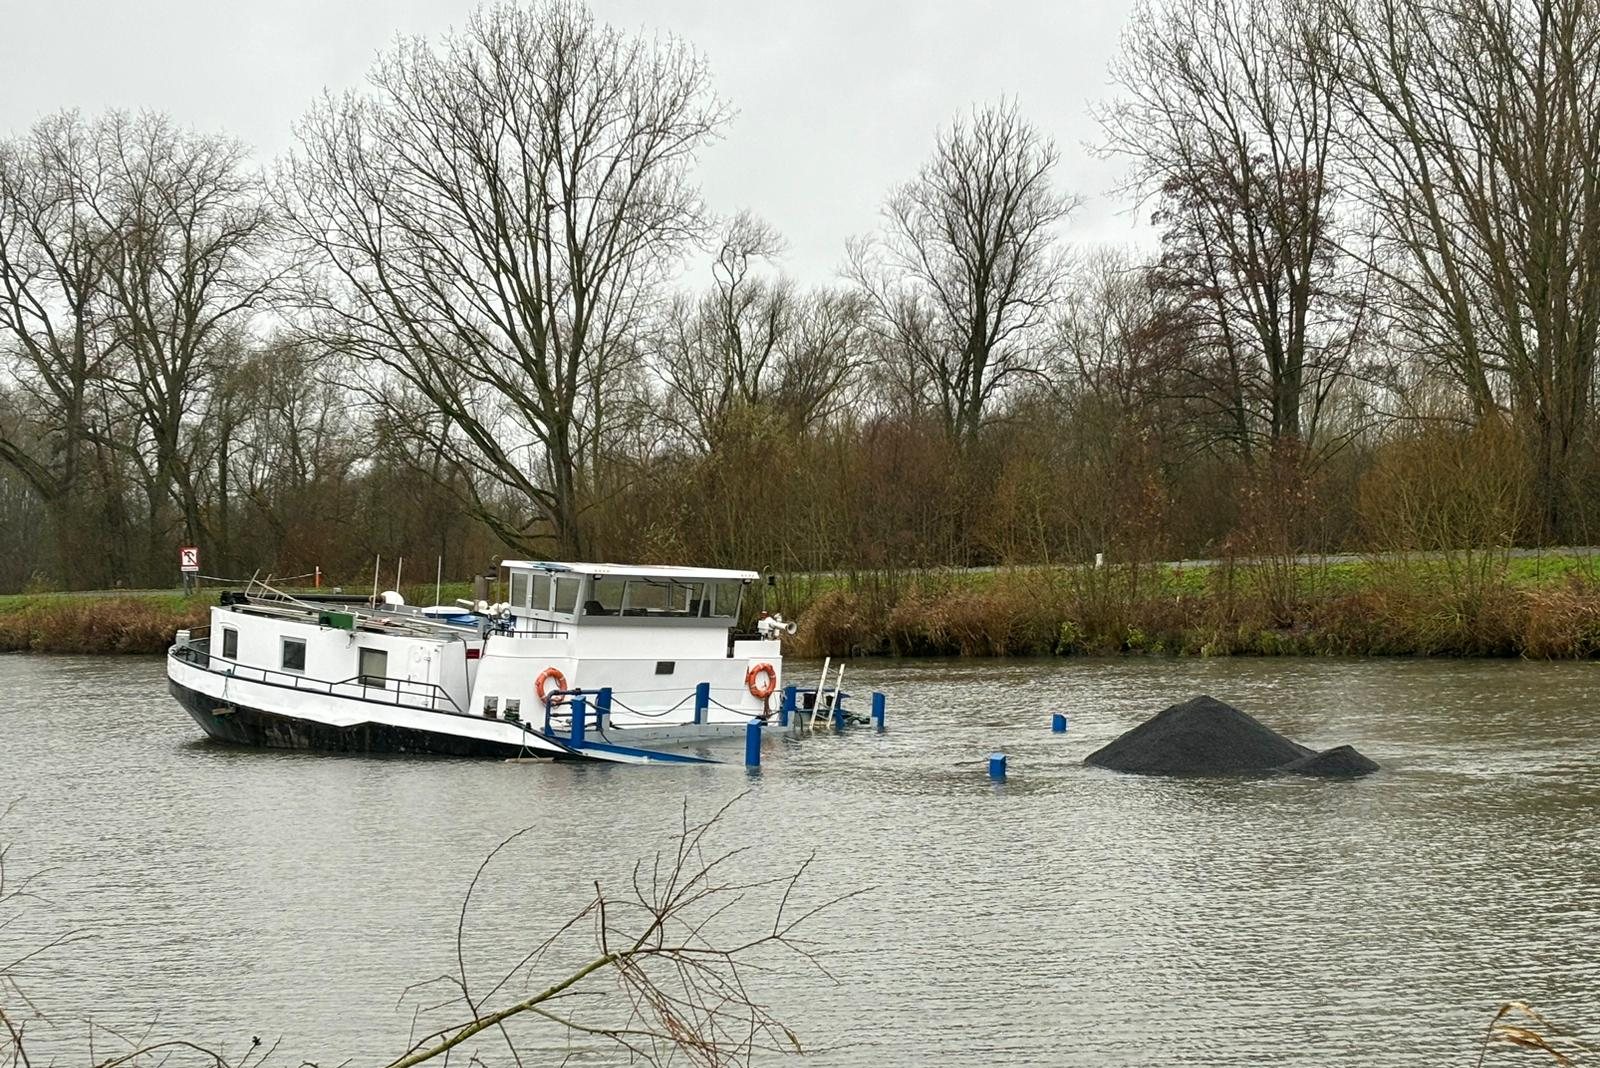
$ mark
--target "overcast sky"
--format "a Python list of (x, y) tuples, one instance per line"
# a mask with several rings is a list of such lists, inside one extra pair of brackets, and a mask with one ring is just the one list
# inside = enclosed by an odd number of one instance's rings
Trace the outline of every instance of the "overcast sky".
[[(1086, 198), (1066, 232), (1075, 242), (1147, 242), (1147, 232), (1114, 190), (1121, 165), (1093, 157), (1088, 147), (1098, 137), (1088, 106), (1109, 94), (1106, 72), (1131, 0), (1097, 3), (820, 0), (780, 3), (716, 0), (591, 0), (598, 17), (624, 27), (676, 32), (709, 56), (719, 92), (738, 110), (723, 139), (705, 154), (699, 176), (708, 201), (720, 213), (750, 208), (782, 230), (790, 245), (784, 268), (803, 281), (825, 281), (838, 267), (847, 237), (876, 228), (879, 207), (891, 186), (912, 176), (930, 151), (936, 129), (972, 103), (1009, 96), (1062, 150), (1057, 184)], [(373, 58), (397, 33), (439, 34), (464, 20), (473, 0), (286, 0), (240, 3), (230, 0), (0, 0), (0, 131), (17, 133), (41, 115), (62, 107), (156, 109), (200, 130), (228, 130), (268, 161), (290, 147), (292, 125), (314, 94), (359, 85)]]

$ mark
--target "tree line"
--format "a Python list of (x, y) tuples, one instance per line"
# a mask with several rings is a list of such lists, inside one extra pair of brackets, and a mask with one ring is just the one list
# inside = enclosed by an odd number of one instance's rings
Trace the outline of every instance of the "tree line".
[(362, 87), (314, 100), (284, 161), (264, 168), (231, 136), (189, 130), (165, 115), (59, 112), (0, 142), (0, 587), (171, 584), (177, 544), (199, 544), (207, 572), (358, 575), (376, 554), (432, 561), (461, 576), (502, 555), (737, 564), (775, 570), (881, 569), (1343, 549), (1586, 542), (1599, 500), (1594, 404), (1600, 325), (1600, 4), (1582, 0), (1140, 0), (1125, 29), (1109, 98), (1097, 107), (1101, 150), (1126, 163), (1125, 203), (1149, 217), (1160, 239), (1152, 250), (1073, 246), (1063, 234), (1083, 196), (1065, 187), (1060, 150), (1013, 100), (974, 105), (939, 130), (922, 167), (884, 195), (879, 228), (848, 243), (838, 277), (806, 286), (783, 271), (784, 237), (755, 212), (704, 203), (693, 178), (697, 156), (731, 120), (705, 57), (686, 42), (608, 27), (575, 1), (480, 8), (456, 34), (401, 40), (377, 60)]

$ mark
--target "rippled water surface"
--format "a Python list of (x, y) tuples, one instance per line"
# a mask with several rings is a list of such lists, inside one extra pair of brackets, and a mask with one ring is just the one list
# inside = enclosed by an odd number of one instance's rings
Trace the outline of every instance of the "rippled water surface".
[[(618, 768), (320, 756), (232, 749), (206, 742), (167, 694), (160, 660), (0, 656), (0, 799), (22, 799), (4, 827), (13, 872), (43, 869), (47, 901), (1, 937), (0, 952), (47, 931), (80, 929), (93, 937), (58, 949), (34, 968), (27, 985), (53, 1022), (37, 1031), (36, 1054), (72, 1055), (86, 1015), (123, 1029), (158, 1019), (157, 1031), (242, 1047), (250, 1035), (284, 1038), (279, 1062), (381, 1063), (405, 1045), (415, 1000), (399, 1000), (405, 986), (453, 968), (455, 917), (477, 864), (509, 832), (537, 825), (497, 858), (467, 940), (474, 965), (509, 964), (584, 903), (594, 880), (618, 882), (673, 831), (684, 799), (704, 812), (749, 788), (722, 831), (725, 844), (751, 846), (740, 875), (776, 874), (815, 851), (814, 895), (871, 889), (825, 917), (811, 933), (837, 984), (798, 968), (752, 981), (827, 1065), (1424, 1065), (1469, 1064), (1497, 1003), (1524, 998), (1590, 1039), (1600, 1038), (1600, 750), (1594, 695), (1600, 666), (1499, 662), (1216, 660), (857, 662), (846, 687), (889, 694), (889, 731), (770, 744), (759, 777), (738, 767)], [(1233, 702), (1310, 746), (1352, 743), (1386, 767), (1365, 781), (1176, 781), (1128, 777), (1080, 766), (1086, 753), (1168, 704), (1202, 691)], [(980, 761), (994, 748), (1009, 753), (1011, 779), (991, 785)], [(1048, 733), (1051, 711), (1070, 715), (1066, 736)]]

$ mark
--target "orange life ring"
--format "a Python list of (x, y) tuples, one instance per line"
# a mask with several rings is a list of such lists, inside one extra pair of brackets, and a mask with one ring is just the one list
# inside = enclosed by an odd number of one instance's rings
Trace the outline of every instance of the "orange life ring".
[[(777, 675), (773, 665), (766, 663), (762, 663), (754, 666), (747, 671), (746, 684), (749, 692), (759, 700), (765, 700), (775, 691), (777, 683)], [(765, 676), (765, 682), (758, 684), (757, 680)]]
[[(541, 703), (546, 703), (546, 683), (553, 679), (557, 684), (555, 688), (558, 692), (567, 689), (567, 680), (561, 671), (554, 667), (548, 667), (538, 677), (536, 683), (536, 694)], [(548, 704), (557, 705), (564, 703), (567, 699), (565, 694), (558, 693), (549, 700)]]

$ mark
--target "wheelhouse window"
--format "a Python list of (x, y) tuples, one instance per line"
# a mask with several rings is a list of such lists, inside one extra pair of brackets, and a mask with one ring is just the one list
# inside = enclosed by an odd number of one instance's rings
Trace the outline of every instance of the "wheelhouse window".
[(237, 660), (238, 654), (238, 632), (236, 628), (226, 627), (222, 629), (222, 657), (229, 660)]
[(554, 613), (571, 615), (575, 611), (581, 580), (575, 577), (562, 577), (554, 580)]
[(515, 608), (529, 608), (530, 576), (525, 572), (512, 570), (510, 578), (510, 588), (509, 601)]
[(668, 579), (630, 579), (626, 584), (623, 614), (633, 616), (670, 617), (683, 618), (699, 614), (699, 608), (703, 599), (704, 587), (702, 583)]
[(292, 638), (283, 638), (282, 643), (281, 666), (283, 670), (298, 673), (304, 673), (306, 660), (306, 643), (304, 639)]
[(363, 685), (376, 686), (384, 685), (387, 680), (387, 651), (370, 648), (362, 648), (359, 653), (358, 670), (360, 681)]
[(585, 616), (613, 616), (621, 613), (627, 583), (624, 579), (615, 577), (596, 577), (593, 582), (589, 599), (585, 601), (584, 612)]
[(741, 580), (718, 580), (709, 583), (712, 596), (708, 614), (715, 617), (734, 618), (738, 617), (744, 584)]
[(613, 616), (660, 618), (736, 618), (739, 613), (745, 583), (741, 580), (690, 580), (673, 577), (642, 577), (599, 576), (593, 579), (583, 603), (583, 615), (588, 616)]
[(548, 611), (551, 603), (551, 577), (547, 574), (535, 574), (532, 580), (532, 592), (529, 607), (535, 611)]

